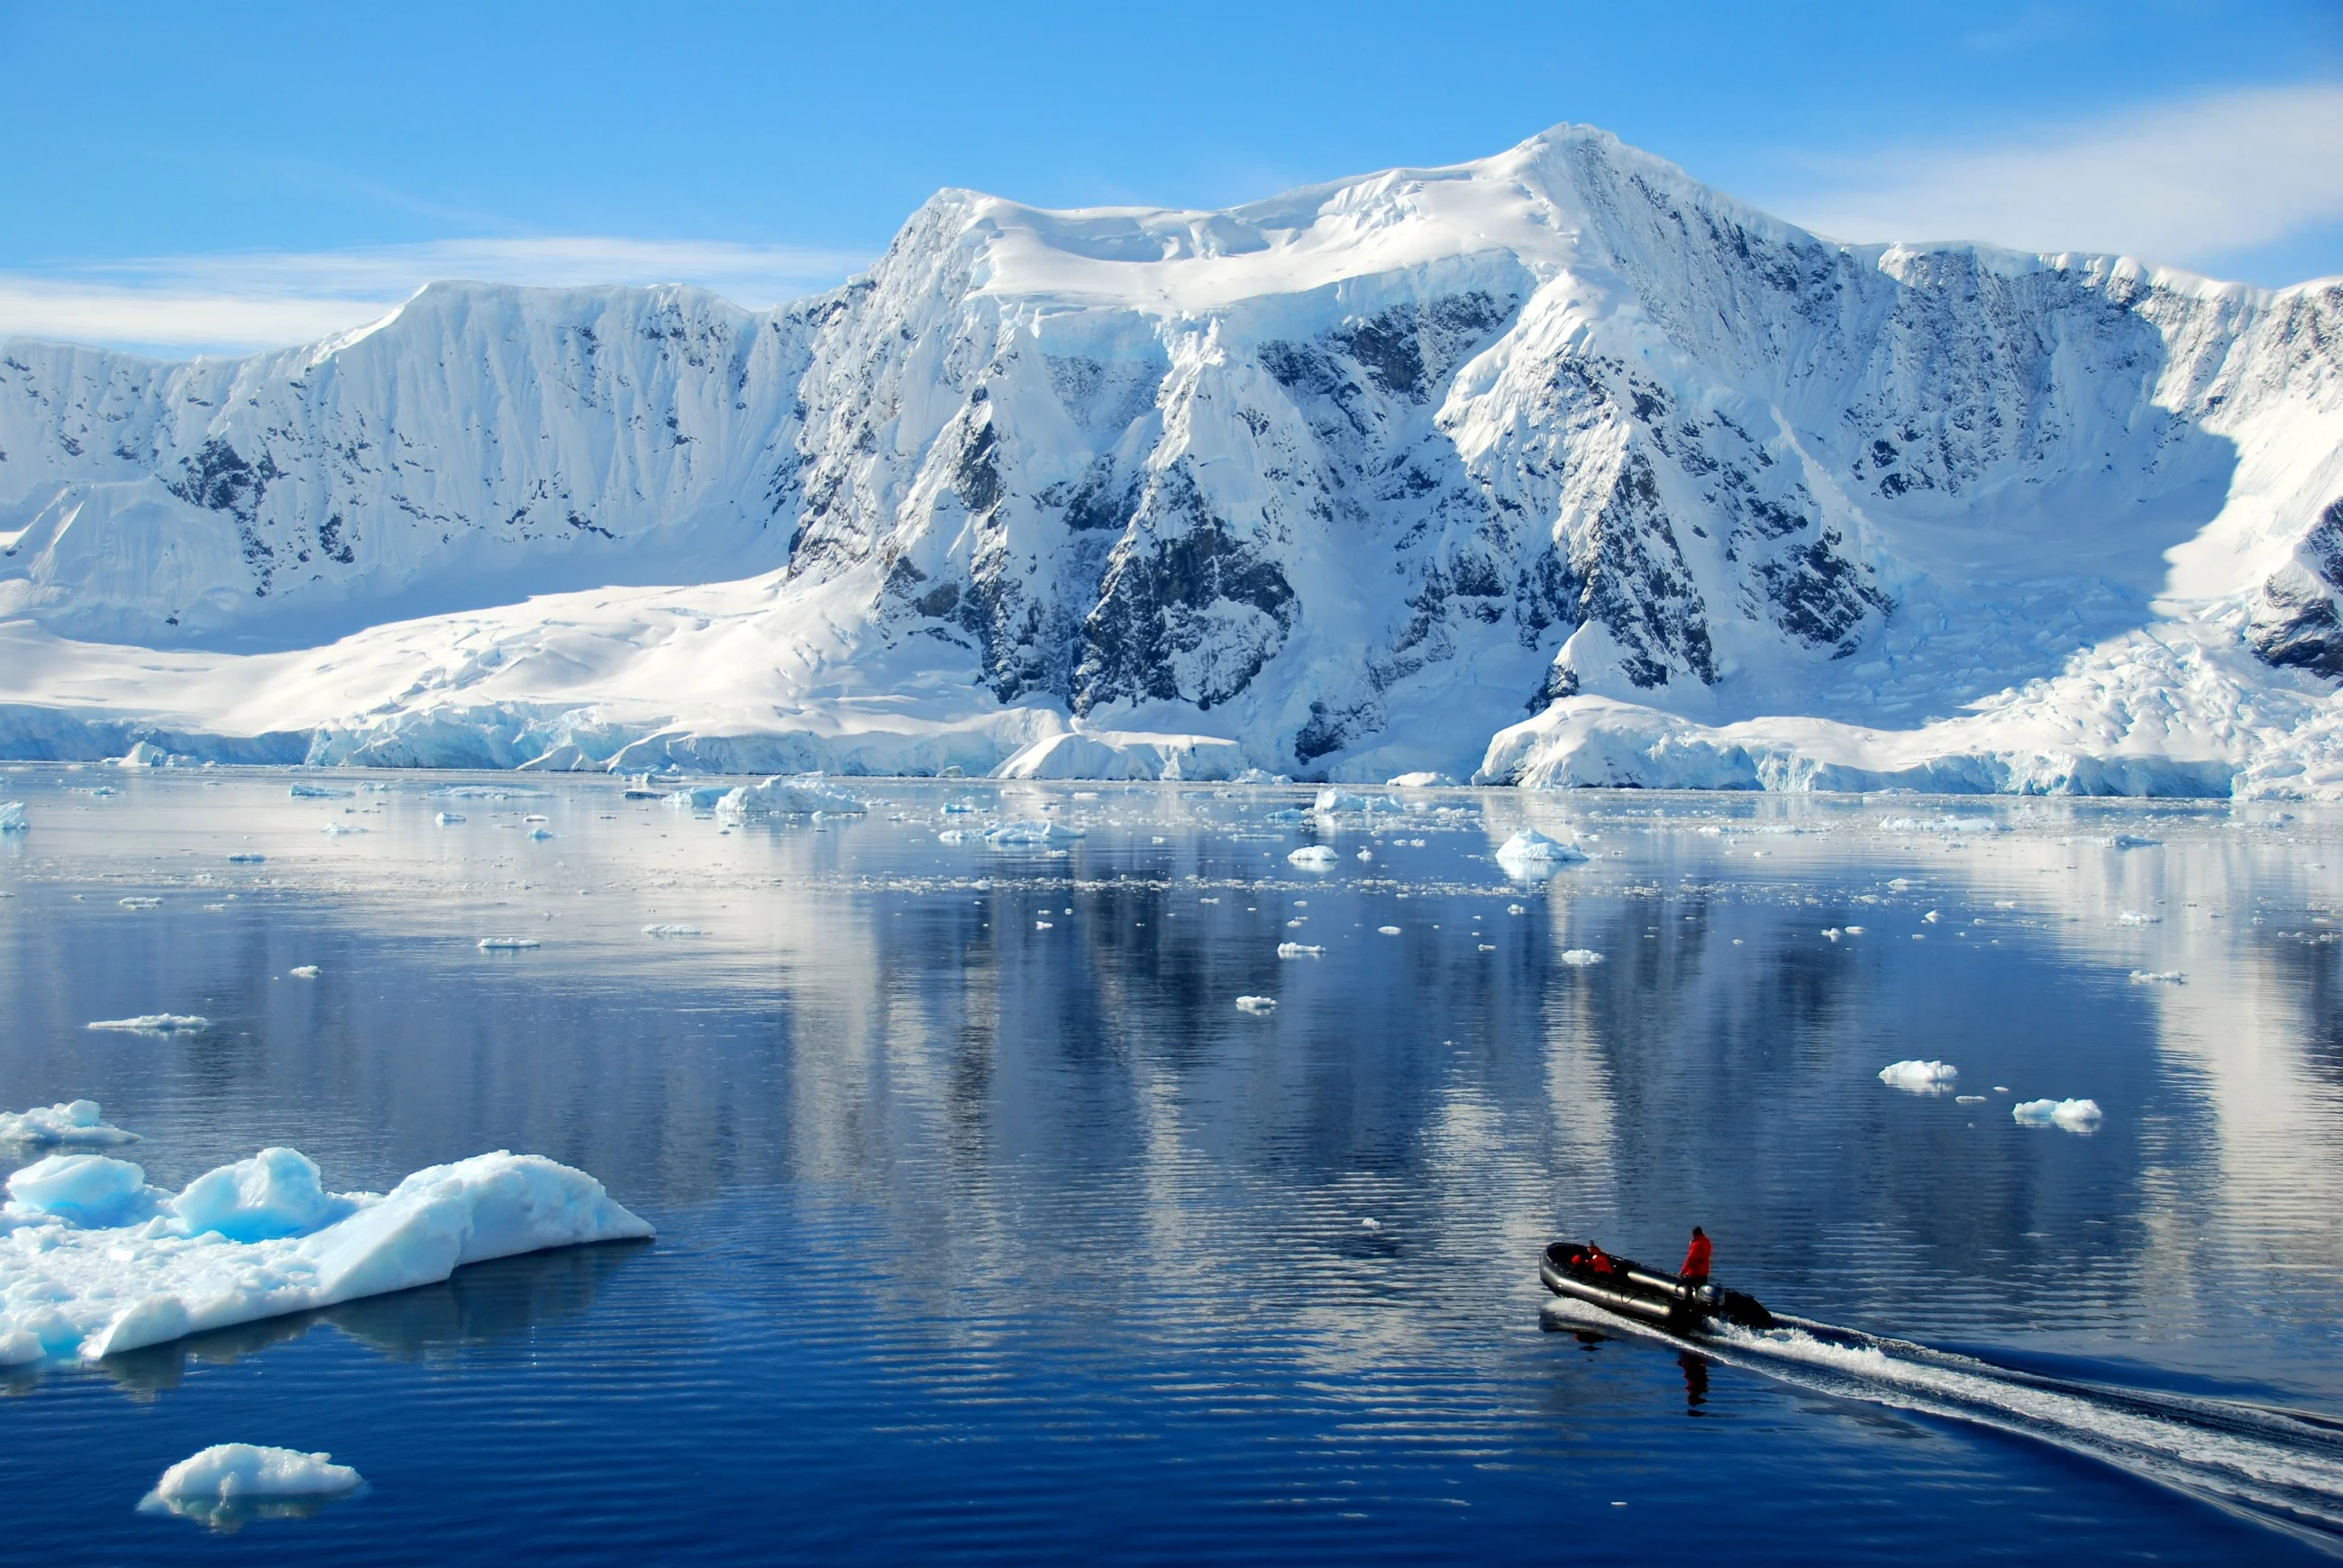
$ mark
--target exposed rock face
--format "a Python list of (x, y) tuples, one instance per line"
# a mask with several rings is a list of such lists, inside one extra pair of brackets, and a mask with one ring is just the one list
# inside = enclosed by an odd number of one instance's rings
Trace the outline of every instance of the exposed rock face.
[(773, 577), (780, 596), (860, 583), (858, 644), (871, 664), (944, 672), (986, 698), (1133, 729), (1224, 734), (1269, 768), (1467, 771), (1492, 731), (1558, 700), (1613, 697), (1712, 724), (1770, 712), (1912, 719), (2056, 670), (2076, 648), (2147, 625), (2158, 595), (2240, 605), (2241, 645), (2274, 668), (2343, 676), (2343, 518), (2332, 499), (2343, 287), (2259, 294), (2100, 257), (1837, 245), (1764, 216), (1598, 132), (1564, 127), (1483, 163), (1320, 186), (1232, 211), (1045, 213), (960, 191), (928, 202), (866, 277), (762, 316), (689, 289), (537, 291), (438, 285), (377, 327), (311, 349), (181, 365), (18, 341), (0, 359), (0, 608), (75, 636), (156, 644), (297, 646), (393, 618), (597, 585)]

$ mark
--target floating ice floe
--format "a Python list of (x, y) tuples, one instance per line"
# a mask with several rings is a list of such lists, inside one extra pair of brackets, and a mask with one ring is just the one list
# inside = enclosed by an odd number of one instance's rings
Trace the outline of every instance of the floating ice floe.
[(1340, 857), (1336, 851), (1328, 846), (1312, 844), (1302, 847), (1290, 852), (1287, 858), (1289, 863), (1306, 869), (1324, 870), (1332, 869), (1339, 861)]
[(542, 944), (535, 939), (506, 936), (483, 938), (478, 941), (478, 950), (485, 951), (513, 951), (538, 949)]
[(707, 934), (702, 929), (686, 924), (666, 923), (646, 924), (642, 929), (642, 934), (649, 937), (663, 939), (703, 936)]
[(297, 799), (319, 799), (348, 797), (350, 791), (297, 782), (288, 787), (288, 798)]
[(364, 1484), (357, 1469), (333, 1462), (330, 1454), (241, 1443), (215, 1444), (170, 1467), (139, 1505), (142, 1512), (175, 1513), (212, 1523), (224, 1523), (247, 1505), (261, 1513), (271, 1512), (269, 1505), (300, 1502), (316, 1503), (350, 1494)]
[(130, 896), (122, 898), (118, 901), (120, 907), (134, 910), (153, 910), (160, 907), (162, 900), (159, 897), (148, 896)]
[(1496, 860), (1509, 871), (1518, 875), (1545, 870), (1560, 865), (1585, 861), (1590, 857), (1575, 845), (1563, 842), (1534, 829), (1524, 829), (1513, 835), (1496, 850)]
[(1264, 814), (1262, 821), (1284, 825), (1297, 825), (1307, 819), (1309, 813), (1301, 808), (1282, 808)]
[(1356, 852), (1356, 859), (1364, 862), (1370, 862), (1374, 859), (1371, 849), (1363, 848)]
[(975, 836), (970, 830), (959, 829), (949, 829), (940, 831), (937, 836), (940, 842), (957, 845), (968, 842)]
[(2055, 1125), (2072, 1131), (2085, 1132), (2096, 1131), (2103, 1121), (2103, 1113), (2095, 1101), (2085, 1099), (2049, 1100), (2043, 1099), (2017, 1103), (2013, 1108), (2014, 1121), (2024, 1125)]
[(2152, 838), (2126, 832), (2115, 833), (2109, 841), (2112, 847), (2121, 850), (2161, 846), (2162, 840)]
[(1264, 1015), (1274, 1010), (1278, 1005), (1275, 999), (1263, 996), (1242, 995), (1236, 999), (1235, 1006), (1241, 1010), (1254, 1014)]
[(1277, 956), (1282, 959), (1297, 959), (1308, 957), (1312, 958), (1322, 956), (1323, 947), (1307, 945), (1288, 941), (1280, 943), (1276, 948)]
[(1594, 950), (1583, 949), (1566, 950), (1559, 955), (1559, 961), (1565, 965), (1573, 967), (1589, 967), (1601, 964), (1605, 961), (1604, 955)]
[(317, 979), (320, 971), (317, 965), (311, 964), (294, 967), (287, 971), (292, 978), (312, 980)]
[(467, 819), (460, 813), (441, 810), (437, 813), (435, 819), (436, 824), (441, 827), (463, 824)]
[(526, 836), (532, 840), (541, 841), (553, 839), (555, 835), (543, 827), (532, 827)]
[(2118, 913), (2117, 923), (2126, 926), (2138, 927), (2162, 923), (2162, 917), (2149, 912), (2135, 910), (2125, 910)]
[(0, 833), (27, 831), (29, 827), (25, 806), (20, 801), (0, 802)]
[(805, 777), (775, 776), (755, 785), (736, 788), (722, 795), (714, 807), (719, 816), (733, 819), (772, 815), (860, 815), (868, 812), (865, 801), (820, 786), (818, 776)]
[(1524, 915), (1528, 912), (1526, 906), (1517, 903), (1512, 903), (1507, 906), (1507, 915), (1516, 917)]
[(18, 1113), (0, 1112), (0, 1144), (37, 1145), (78, 1144), (120, 1144), (137, 1141), (137, 1135), (105, 1122), (99, 1103), (85, 1099), (43, 1107), (35, 1107)]
[(209, 1020), (202, 1016), (159, 1013), (116, 1020), (92, 1021), (85, 1026), (89, 1030), (164, 1034), (200, 1030), (208, 1027)]
[(2134, 984), (2184, 984), (2187, 981), (2185, 972), (2177, 970), (2166, 971), (2148, 971), (2135, 970), (2130, 971), (2129, 980)]
[(1395, 925), (1385, 925), (1378, 928), (1378, 933), (1389, 936), (1398, 936), (1402, 934), (1402, 928)]
[(363, 834), (368, 831), (365, 827), (332, 821), (327, 821), (321, 829), (327, 836), (345, 836)]
[(1928, 1094), (1943, 1093), (1956, 1085), (1958, 1078), (1957, 1069), (1952, 1064), (1939, 1060), (1906, 1060), (1894, 1062), (1880, 1070), (1877, 1076), (1884, 1084), (1913, 1093)]
[(723, 785), (694, 786), (674, 791), (665, 798), (670, 809), (688, 811), (713, 811), (720, 801), (732, 791), (732, 787)]
[(443, 1281), (464, 1263), (586, 1242), (651, 1236), (651, 1227), (612, 1200), (593, 1177), (539, 1156), (494, 1152), (415, 1172), (387, 1194), (326, 1192), (315, 1165), (297, 1151), (278, 1147), (201, 1176), (176, 1195), (146, 1185), (140, 1166), (98, 1155), (56, 1155), (11, 1175), (0, 1219), (0, 1365), (72, 1358), (90, 1360), (200, 1332)]
[(1403, 813), (1407, 809), (1403, 802), (1386, 797), (1365, 796), (1332, 788), (1321, 789), (1315, 799), (1312, 810), (1313, 814), (1322, 817), (1385, 813)]
[(258, 853), (240, 852), (231, 854), (226, 858), (229, 864), (256, 864), (265, 863), (266, 856)]
[(1015, 847), (1043, 846), (1073, 841), (1086, 837), (1084, 830), (1056, 822), (1034, 819), (1021, 819), (1001, 824), (988, 830), (983, 837), (994, 847)]
[(1395, 776), (1387, 780), (1387, 788), (1430, 788), (1451, 787), (1454, 781), (1447, 775), (1434, 771), (1414, 771)]

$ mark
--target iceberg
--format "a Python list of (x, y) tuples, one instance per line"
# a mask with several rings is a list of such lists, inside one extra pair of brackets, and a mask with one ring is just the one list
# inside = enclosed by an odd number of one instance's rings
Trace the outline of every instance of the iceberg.
[(860, 815), (868, 812), (865, 801), (820, 786), (819, 776), (793, 778), (777, 775), (755, 785), (735, 788), (720, 795), (714, 807), (718, 816), (737, 820), (757, 816), (822, 813), (826, 815)]
[(1909, 1092), (1926, 1094), (1942, 1093), (1957, 1083), (1957, 1068), (1940, 1060), (1906, 1060), (1895, 1062), (1881, 1070), (1877, 1076), (1883, 1083)]
[(1273, 1011), (1278, 1005), (1275, 999), (1255, 995), (1241, 995), (1236, 1000), (1235, 1005), (1240, 1010), (1257, 1015), (1265, 1015)]
[(2103, 1112), (2096, 1101), (2088, 1099), (2070, 1099), (2056, 1101), (2042, 1099), (2018, 1103), (2013, 1107), (2013, 1119), (2020, 1124), (2036, 1126), (2055, 1125), (2071, 1131), (2088, 1132), (2097, 1131), (2103, 1119)]
[(1562, 842), (1534, 829), (1524, 829), (1514, 833), (1496, 850), (1496, 859), (1510, 871), (1517, 868), (1536, 869), (1587, 860), (1590, 857), (1574, 844)]
[(1567, 966), (1583, 968), (1599, 965), (1605, 961), (1604, 955), (1594, 950), (1583, 949), (1573, 949), (1563, 951), (1559, 956), (1559, 961)]
[(178, 1513), (212, 1522), (223, 1520), (243, 1503), (327, 1499), (347, 1495), (364, 1483), (357, 1469), (333, 1462), (331, 1454), (239, 1443), (215, 1444), (169, 1467), (139, 1505), (142, 1512)]
[(317, 799), (344, 798), (349, 795), (350, 791), (297, 782), (288, 787), (288, 798), (296, 799)]
[(985, 832), (986, 840), (996, 847), (1021, 847), (1068, 842), (1084, 838), (1084, 831), (1061, 823), (1041, 820), (1021, 819), (999, 825)]
[(88, 1030), (163, 1034), (199, 1030), (208, 1027), (208, 1019), (199, 1015), (179, 1015), (160, 1013), (117, 1020), (96, 1020), (85, 1025)]
[(45, 1107), (35, 1107), (19, 1113), (0, 1112), (0, 1143), (43, 1145), (67, 1144), (116, 1144), (136, 1141), (137, 1135), (106, 1123), (99, 1103), (85, 1099)]
[(1289, 863), (1306, 869), (1325, 870), (1332, 869), (1339, 861), (1339, 855), (1332, 848), (1322, 845), (1308, 845), (1293, 850), (1287, 857)]
[(1312, 946), (1287, 941), (1279, 943), (1276, 950), (1277, 956), (1281, 959), (1315, 958), (1322, 956), (1323, 950), (1322, 946)]
[(305, 980), (314, 980), (319, 975), (319, 967), (313, 964), (293, 967), (288, 972), (291, 977)]
[(27, 831), (29, 825), (24, 803), (18, 801), (0, 802), (0, 833)]
[(327, 1192), (315, 1165), (296, 1150), (277, 1147), (199, 1177), (176, 1196), (146, 1185), (140, 1166), (98, 1155), (53, 1155), (8, 1179), (9, 1203), (0, 1209), (0, 1364), (101, 1357), (199, 1332), (439, 1282), (466, 1263), (593, 1241), (649, 1237), (653, 1228), (613, 1200), (593, 1177), (540, 1156), (493, 1152), (415, 1172), (387, 1194)]
[(463, 824), (467, 819), (459, 813), (442, 810), (436, 813), (435, 819), (436, 824), (442, 827)]
[(1379, 813), (1403, 813), (1407, 809), (1403, 802), (1386, 797), (1365, 796), (1327, 787), (1320, 791), (1312, 809), (1312, 813), (1321, 817), (1345, 815), (1368, 815)]
[(733, 790), (729, 786), (718, 785), (714, 786), (695, 786), (677, 790), (665, 798), (672, 809), (693, 811), (711, 811)]

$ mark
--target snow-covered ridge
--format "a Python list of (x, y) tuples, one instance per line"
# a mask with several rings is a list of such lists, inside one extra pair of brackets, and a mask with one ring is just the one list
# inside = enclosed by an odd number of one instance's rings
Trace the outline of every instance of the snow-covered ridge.
[(176, 365), (21, 341), (0, 353), (0, 753), (117, 756), (134, 742), (219, 760), (835, 771), (1232, 777), (1249, 768), (1354, 780), (1425, 770), (1505, 782), (2328, 793), (2343, 790), (2332, 689), (2343, 654), (2343, 283), (2264, 292), (2105, 256), (2026, 256), (1979, 246), (1841, 246), (1767, 216), (1595, 130), (1565, 126), (1482, 162), (1338, 181), (1216, 214), (1136, 208), (1052, 213), (956, 190), (924, 205), (867, 276), (763, 315), (689, 289), (428, 288), (386, 322), (307, 350)]

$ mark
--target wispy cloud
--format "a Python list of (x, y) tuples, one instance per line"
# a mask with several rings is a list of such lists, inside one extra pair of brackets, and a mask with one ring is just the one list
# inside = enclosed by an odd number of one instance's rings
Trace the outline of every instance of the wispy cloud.
[(1808, 226), (1849, 241), (1976, 239), (2036, 251), (2108, 251), (2215, 272), (2227, 259), (2343, 218), (2343, 84), (2237, 91), (2036, 133), (2028, 137), (1964, 147), (1936, 147), (1817, 168), (1804, 189), (1774, 196), (1768, 205)]
[(0, 333), (169, 351), (231, 351), (310, 342), (379, 317), (428, 282), (450, 278), (553, 286), (690, 282), (752, 308), (763, 308), (835, 284), (871, 258), (864, 254), (787, 246), (571, 236), (454, 241), (315, 253), (252, 253), (145, 259), (0, 274)]

